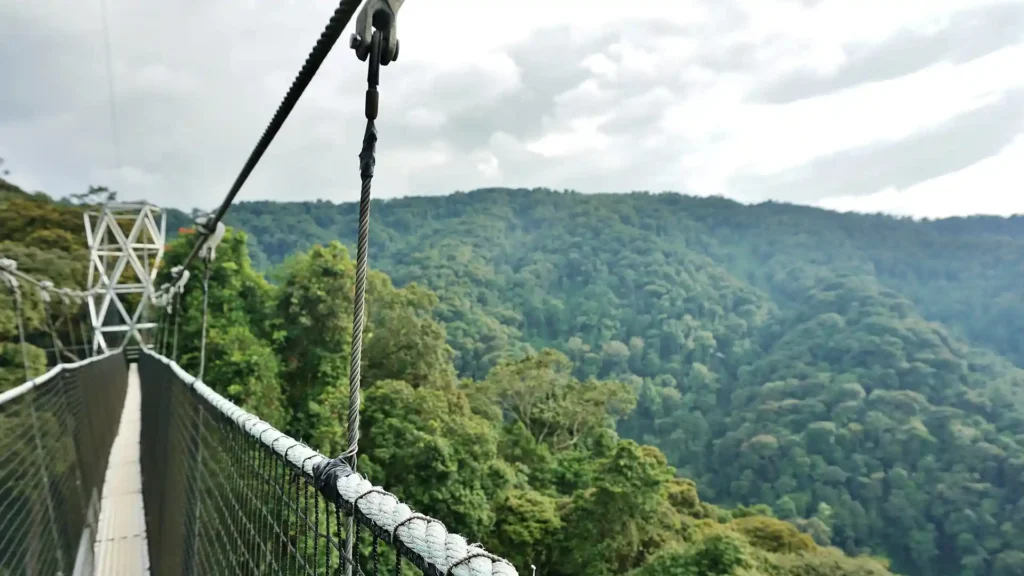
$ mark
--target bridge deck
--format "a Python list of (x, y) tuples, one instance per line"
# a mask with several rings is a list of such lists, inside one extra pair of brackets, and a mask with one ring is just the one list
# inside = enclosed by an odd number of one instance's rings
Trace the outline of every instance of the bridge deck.
[(130, 364), (128, 389), (117, 435), (113, 445), (105, 480), (101, 502), (99, 523), (94, 547), (95, 567), (94, 574), (101, 576), (140, 575), (149, 574), (149, 563), (141, 488), (140, 449), (140, 426), (141, 400), (137, 364)]

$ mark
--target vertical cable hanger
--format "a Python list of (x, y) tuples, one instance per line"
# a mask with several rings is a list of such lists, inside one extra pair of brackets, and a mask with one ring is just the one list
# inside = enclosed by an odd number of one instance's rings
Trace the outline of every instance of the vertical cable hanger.
[(15, 318), (17, 326), (22, 360), (25, 376), (25, 381), (29, 381), (32, 377), (25, 334), (23, 305), (18, 281), (13, 274), (16, 270), (16, 263), (12, 260), (4, 259), (0, 259), (0, 279), (3, 279), (13, 293), (15, 306)]
[[(365, 320), (365, 296), (368, 267), (368, 244), (372, 178), (374, 174), (376, 146), (378, 138), (375, 122), (378, 116), (380, 67), (397, 60), (399, 50), (396, 15), (405, 0), (369, 0), (357, 17), (356, 32), (350, 37), (350, 46), (361, 61), (368, 61), (367, 84), (364, 103), (364, 113), (367, 121), (359, 158), (360, 175), (362, 183), (359, 206), (355, 287), (349, 378), (349, 398), (347, 432), (347, 449), (337, 458), (320, 462), (314, 469), (318, 490), (335, 501), (337, 492), (336, 482), (339, 474), (355, 473), (357, 468), (360, 419), (362, 343)], [(353, 565), (357, 553), (355, 540), (357, 535), (355, 517), (358, 512), (355, 507), (348, 519), (344, 556), (353, 562), (345, 562), (344, 575), (349, 576), (359, 569)]]
[(200, 364), (197, 377), (202, 380), (205, 371), (208, 322), (208, 310), (209, 282), (211, 271), (210, 264), (215, 260), (217, 247), (226, 232), (225, 225), (221, 222), (213, 222), (212, 216), (204, 216), (196, 219), (196, 228), (206, 240), (200, 249), (199, 256), (204, 266), (202, 285), (203, 294), (200, 351)]
[(120, 147), (116, 108), (115, 87), (115, 82), (113, 70), (111, 44), (106, 0), (99, 0), (102, 30), (103, 34), (105, 58), (107, 77), (112, 144), (115, 164), (115, 171), (119, 172), (122, 166), (122, 160)]

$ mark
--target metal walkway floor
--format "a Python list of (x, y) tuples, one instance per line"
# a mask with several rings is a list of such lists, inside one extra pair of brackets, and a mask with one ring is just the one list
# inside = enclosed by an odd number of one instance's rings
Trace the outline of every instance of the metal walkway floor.
[(99, 523), (94, 548), (95, 568), (93, 573), (98, 576), (136, 576), (149, 574), (149, 563), (141, 488), (140, 449), (140, 427), (141, 399), (137, 365), (133, 363), (129, 368), (129, 380), (126, 397), (117, 435), (112, 448), (101, 499)]

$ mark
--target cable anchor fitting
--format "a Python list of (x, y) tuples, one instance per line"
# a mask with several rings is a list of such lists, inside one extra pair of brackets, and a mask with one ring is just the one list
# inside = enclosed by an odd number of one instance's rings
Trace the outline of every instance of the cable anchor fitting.
[(400, 45), (397, 35), (397, 15), (405, 0), (368, 0), (358, 15), (356, 22), (356, 32), (350, 37), (350, 46), (361, 61), (366, 61), (371, 53), (371, 45), (374, 29), (382, 33), (382, 48), (380, 58), (380, 64), (385, 66), (398, 59)]

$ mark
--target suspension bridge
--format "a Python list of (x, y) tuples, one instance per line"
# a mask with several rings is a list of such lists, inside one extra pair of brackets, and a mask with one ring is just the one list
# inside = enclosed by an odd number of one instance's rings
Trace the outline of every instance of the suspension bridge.
[[(106, 205), (84, 223), (90, 251), (89, 285), (83, 290), (59, 287), (25, 273), (11, 259), (0, 259), (0, 284), (12, 294), (26, 382), (0, 393), (0, 575), (344, 574), (419, 573), (430, 576), (517, 576), (513, 565), (446, 529), (442, 521), (420, 514), (357, 472), (362, 340), (367, 267), (370, 193), (375, 161), (379, 69), (398, 59), (397, 14), (404, 0), (368, 0), (359, 12), (360, 0), (342, 0), (218, 210), (196, 221), (197, 241), (185, 262), (171, 271), (173, 281), (155, 288), (165, 226), (152, 205)], [(349, 47), (369, 66), (365, 100), (366, 126), (360, 158), (361, 187), (349, 386), (348, 449), (335, 457), (324, 455), (229, 401), (203, 382), (209, 273), (224, 228), (221, 219), (341, 34), (359, 10)], [(202, 263), (203, 319), (200, 368), (194, 376), (176, 364), (177, 306), (193, 275), (193, 262)], [(42, 375), (32, 374), (25, 340), (23, 290), (36, 289), (44, 307), (56, 365)], [(52, 321), (51, 298), (87, 307), (93, 333), (81, 332), (82, 345), (64, 346)], [(147, 310), (166, 310), (162, 322), (147, 321)], [(123, 304), (125, 294), (137, 295), (133, 312)], [(76, 334), (66, 319), (65, 333)]]

